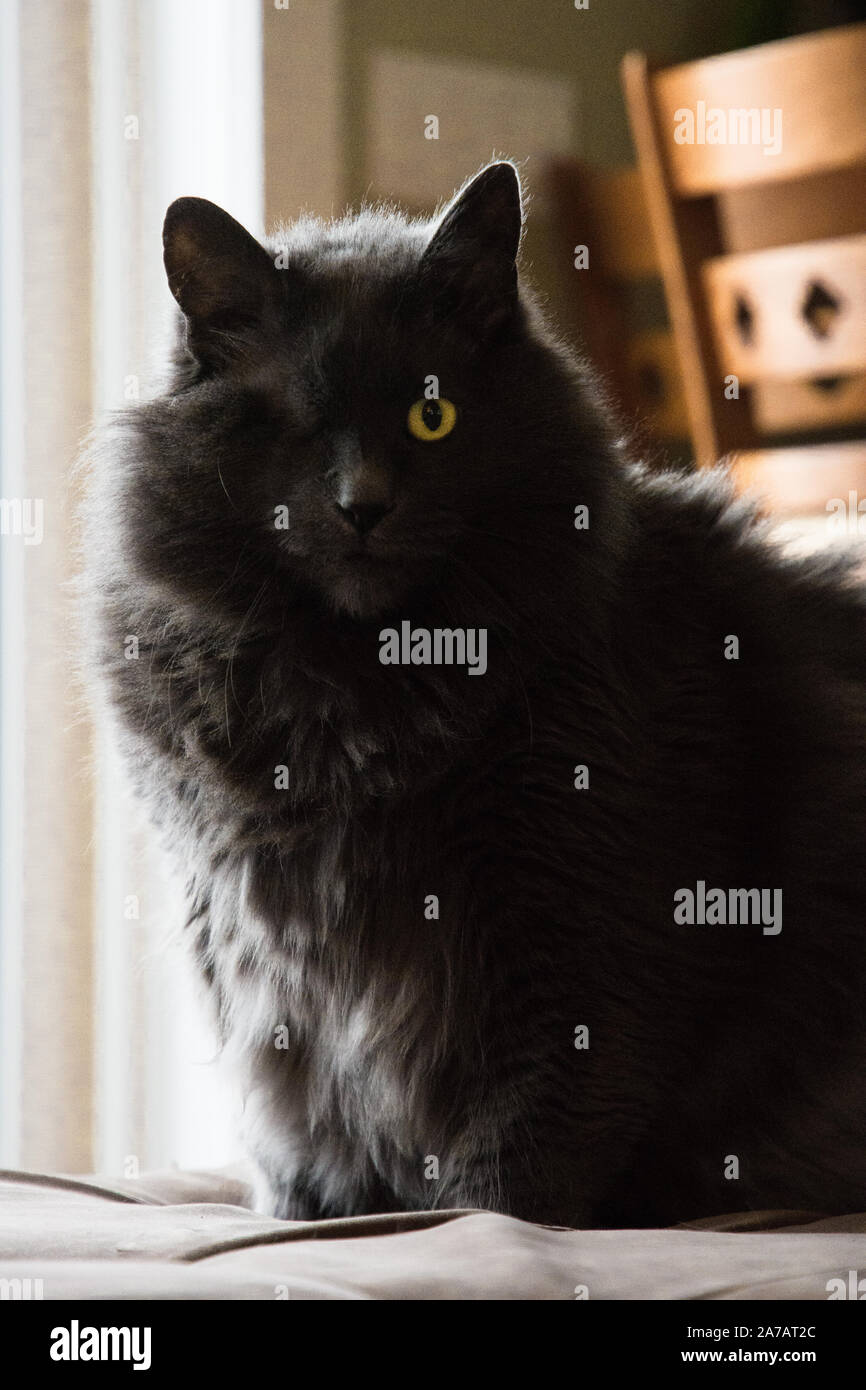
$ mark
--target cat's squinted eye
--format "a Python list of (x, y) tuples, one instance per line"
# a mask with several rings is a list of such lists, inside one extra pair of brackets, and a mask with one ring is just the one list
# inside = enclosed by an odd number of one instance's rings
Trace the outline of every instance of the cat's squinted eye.
[(441, 439), (451, 433), (457, 421), (457, 411), (452, 402), (444, 398), (418, 400), (410, 408), (407, 418), (407, 426), (410, 432), (416, 439), (427, 442)]

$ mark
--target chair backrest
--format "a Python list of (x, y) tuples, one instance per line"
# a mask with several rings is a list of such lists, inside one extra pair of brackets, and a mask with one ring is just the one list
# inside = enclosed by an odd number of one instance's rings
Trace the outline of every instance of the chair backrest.
[[(647, 230), (647, 215), (640, 173), (636, 167), (612, 170), (593, 167), (573, 158), (563, 157), (548, 161), (544, 181), (553, 212), (557, 262), (567, 270), (565, 303), (594, 364), (599, 368), (627, 418), (654, 439), (686, 442), (689, 432), (676, 351), (670, 326), (639, 325), (630, 300), (647, 282), (660, 281), (660, 269), (653, 241)], [(577, 254), (586, 247), (586, 258)]]
[(623, 84), (678, 349), (694, 451), (700, 464), (731, 451), (760, 448), (773, 435), (847, 431), (866, 422), (866, 24), (857, 24), (667, 69), (653, 70), (644, 55), (630, 53), (623, 61)]

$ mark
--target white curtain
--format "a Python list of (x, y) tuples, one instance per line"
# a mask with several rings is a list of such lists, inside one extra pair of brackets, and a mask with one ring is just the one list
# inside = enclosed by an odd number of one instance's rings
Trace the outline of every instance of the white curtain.
[[(193, 192), (226, 206), (255, 233), (263, 230), (263, 179), (260, 9), (250, 0), (93, 0), (92, 24), (94, 215), (94, 320), (96, 403), (100, 411), (147, 392), (160, 359), (174, 305), (165, 288), (160, 235), (164, 210), (175, 196)], [(94, 839), (97, 937), (94, 953), (99, 1027), (95, 1041), (96, 1165), (113, 1172), (176, 1163), (183, 1167), (222, 1162), (234, 1153), (235, 1105), (214, 1062), (214, 1043), (200, 1019), (190, 974), (179, 947), (180, 895), (126, 791), (107, 727), (96, 734), (98, 792)]]
[[(1, 7), (2, 295), (0, 306), (3, 531), (0, 547), (0, 1160), (5, 1166), (131, 1174), (152, 1166), (218, 1164), (234, 1155), (235, 1111), (212, 1061), (215, 1046), (200, 1018), (184, 956), (175, 939), (180, 899), (138, 810), (129, 800), (105, 720), (92, 727), (73, 675), (77, 657), (68, 582), (76, 567), (72, 467), (92, 416), (149, 390), (172, 305), (161, 267), (161, 221), (170, 200), (186, 192), (211, 197), (257, 232), (263, 231), (262, 6), (255, 0), (5, 0)], [(43, 503), (44, 535), (39, 545), (16, 533), (16, 519)]]
[[(90, 300), (91, 296), (88, 14), (80, 5), (8, 3), (0, 7), (2, 30), (2, 334), (2, 487), (4, 526), (0, 541), (0, 768), (3, 777), (0, 804), (0, 1061), (3, 1161), (86, 1167), (92, 1158), (93, 1076), (92, 884), (89, 835), (79, 838), (76, 827), (90, 827), (89, 732), (71, 697), (70, 613), (65, 585), (74, 567), (69, 472), (79, 438), (89, 422), (91, 398)], [(15, 508), (40, 507), (44, 516), (41, 544), (17, 534)]]

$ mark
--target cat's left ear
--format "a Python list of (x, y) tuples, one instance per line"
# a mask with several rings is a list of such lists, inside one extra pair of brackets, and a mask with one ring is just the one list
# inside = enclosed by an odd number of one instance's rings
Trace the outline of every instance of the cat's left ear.
[(450, 310), (464, 314), (474, 332), (483, 338), (499, 327), (513, 314), (517, 304), (517, 260), (522, 227), (521, 189), (514, 164), (499, 161), (486, 167), (456, 196), (446, 210), (421, 258), (421, 283), (436, 299), (445, 299)]
[(198, 357), (216, 359), (230, 356), (232, 336), (260, 318), (277, 271), (266, 249), (231, 216), (212, 202), (199, 197), (183, 197), (170, 204), (163, 227), (164, 262), (169, 286), (188, 323), (188, 345)]

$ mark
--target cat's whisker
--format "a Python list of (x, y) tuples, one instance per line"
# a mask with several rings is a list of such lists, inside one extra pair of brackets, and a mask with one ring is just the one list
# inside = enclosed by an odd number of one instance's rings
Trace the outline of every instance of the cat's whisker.
[(222, 473), (221, 463), (217, 455), (216, 465), (217, 473), (223, 491), (233, 508), (237, 511), (238, 509), (226, 486)]
[(234, 686), (233, 675), (234, 662), (243, 633), (244, 628), (252, 616), (270, 584), (270, 576), (266, 576), (248, 609), (238, 629), (235, 640), (227, 660), (224, 688), (225, 727), (227, 743), (230, 749), (232, 744), (229, 717), (228, 698), (229, 685), (239, 712), (241, 708)]

